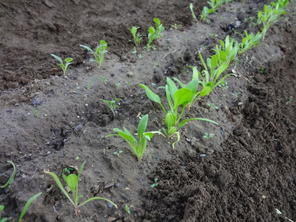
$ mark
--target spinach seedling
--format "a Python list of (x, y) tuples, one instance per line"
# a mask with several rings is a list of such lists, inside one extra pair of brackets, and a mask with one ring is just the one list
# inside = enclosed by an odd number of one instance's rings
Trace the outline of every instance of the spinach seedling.
[(65, 75), (68, 69), (69, 65), (71, 65), (73, 62), (73, 58), (69, 57), (65, 58), (64, 60), (60, 57), (54, 54), (49, 54), (58, 62), (58, 66), (62, 69), (64, 75)]
[(128, 143), (130, 147), (133, 154), (137, 157), (138, 161), (142, 159), (147, 147), (147, 142), (151, 140), (155, 134), (160, 134), (160, 132), (158, 131), (150, 131), (146, 132), (149, 117), (146, 113), (141, 119), (138, 124), (137, 133), (137, 139), (128, 129), (124, 128), (123, 129), (115, 128), (112, 130), (117, 134), (110, 134), (106, 137), (114, 136), (118, 136), (121, 137), (124, 141)]
[(165, 30), (163, 24), (162, 26), (161, 22), (159, 18), (154, 18), (153, 20), (155, 24), (155, 27), (151, 26), (148, 29), (148, 38), (147, 47), (146, 45), (147, 50), (149, 50), (153, 48), (153, 45), (154, 41), (160, 38), (161, 38), (161, 33)]
[(164, 113), (164, 120), (165, 128), (162, 130), (163, 134), (169, 138), (174, 136), (176, 139), (172, 144), (172, 148), (180, 139), (180, 134), (179, 130), (183, 127), (188, 123), (194, 120), (204, 121), (212, 123), (217, 125), (217, 123), (211, 120), (204, 118), (184, 118), (185, 114), (186, 107), (191, 106), (195, 98), (195, 92), (190, 87), (186, 88), (182, 87), (183, 88), (178, 88), (174, 82), (169, 78), (167, 78), (167, 82), (165, 86), (166, 99), (169, 107), (168, 109), (165, 108), (161, 101), (160, 97), (155, 93), (147, 86), (143, 84), (138, 85), (144, 89), (148, 98), (152, 101), (160, 105), (161, 108)]
[(140, 43), (141, 45), (142, 37), (138, 32), (139, 27), (137, 27), (133, 26), (130, 30), (131, 34), (133, 38), (133, 41), (136, 47), (139, 47)]
[[(37, 198), (38, 200), (39, 196), (43, 193), (41, 192), (39, 193), (38, 193), (29, 198), (28, 201), (27, 201), (22, 209), (17, 221), (20, 222), (24, 222), (24, 219), (23, 219), (27, 213), (30, 207)], [(5, 217), (6, 218), (0, 218), (0, 222), (6, 222), (12, 219), (13, 218), (9, 218)], [(2, 205), (0, 205), (0, 213), (6, 208)]]
[(16, 168), (15, 164), (11, 161), (7, 161), (8, 163), (12, 165), (13, 169), (13, 170), (10, 176), (7, 181), (4, 185), (0, 186), (1, 189), (3, 189), (7, 188), (14, 182), (16, 174)]
[(100, 40), (99, 44), (98, 45), (94, 50), (92, 49), (88, 46), (84, 45), (81, 45), (79, 46), (86, 50), (94, 56), (97, 63), (101, 66), (105, 60), (105, 56), (107, 52), (108, 46), (107, 42), (104, 40)]
[[(92, 197), (82, 202), (80, 202), (81, 195), (79, 193), (78, 184), (79, 186), (80, 177), (85, 165), (84, 161), (77, 172), (72, 172), (67, 169), (67, 168), (63, 170), (62, 177), (66, 185), (65, 187), (62, 182), (58, 176), (53, 172), (45, 171), (45, 173), (51, 176), (60, 190), (70, 202), (73, 206), (75, 211), (75, 213), (77, 216), (79, 212), (79, 208), (90, 202), (97, 200), (102, 200), (106, 201), (112, 205), (117, 208), (117, 205), (110, 200), (106, 198), (102, 197)], [(71, 192), (72, 198), (70, 195), (68, 191), (67, 193), (67, 187)]]
[(251, 33), (249, 34), (246, 30), (244, 33), (245, 35), (241, 42), (239, 46), (240, 48), (239, 52), (240, 54), (244, 53), (257, 45), (258, 45), (263, 37), (263, 34), (260, 32), (259, 32), (255, 34)]

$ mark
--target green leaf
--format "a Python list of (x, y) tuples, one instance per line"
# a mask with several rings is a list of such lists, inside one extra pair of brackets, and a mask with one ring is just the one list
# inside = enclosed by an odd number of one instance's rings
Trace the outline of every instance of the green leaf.
[(190, 103), (191, 103), (193, 99), (193, 95), (192, 91), (186, 88), (181, 88), (176, 91), (173, 97), (174, 103), (174, 107), (175, 111), (180, 105), (185, 106)]
[(62, 58), (54, 54), (50, 54), (53, 58), (57, 60), (60, 64), (63, 64), (63, 62)]
[(118, 135), (119, 136), (123, 139), (130, 144), (134, 144), (138, 142), (137, 141), (133, 135), (126, 129), (124, 127), (124, 131), (120, 129), (116, 128), (114, 128), (113, 131), (115, 131)]
[(145, 90), (147, 96), (150, 100), (159, 104), (161, 104), (161, 100), (159, 96), (152, 91), (149, 87), (143, 84), (139, 84), (139, 86)]
[(73, 62), (73, 58), (69, 57), (67, 57), (66, 59), (65, 57), (65, 62), (68, 63), (72, 63)]
[(92, 201), (97, 200), (103, 200), (108, 202), (114, 206), (116, 208), (118, 208), (116, 204), (110, 200), (106, 198), (100, 197), (94, 197), (90, 198), (83, 202), (78, 206), (78, 208)]
[(88, 46), (84, 45), (80, 45), (80, 47), (92, 53), (94, 53), (94, 51)]
[(0, 212), (4, 210), (5, 208), (5, 206), (4, 205), (0, 205)]
[(16, 174), (16, 168), (15, 164), (11, 161), (6, 161), (11, 164), (13, 168), (13, 171), (6, 183), (4, 185), (0, 186), (1, 189), (7, 188), (8, 187), (14, 182)]
[(53, 172), (45, 171), (45, 173), (50, 175), (53, 179), (58, 187), (61, 191), (68, 199), (71, 203), (75, 206), (75, 204), (74, 202), (71, 198), (68, 193), (63, 186), (63, 185), (57, 175)]
[(148, 33), (151, 35), (155, 34), (155, 32), (156, 32), (154, 27), (150, 26), (148, 29)]
[(214, 124), (219, 125), (218, 123), (209, 119), (205, 118), (188, 118), (190, 119), (186, 119), (180, 122), (178, 126), (178, 128), (181, 128), (191, 121), (195, 120), (208, 122)]
[(161, 22), (159, 18), (153, 18), (153, 20), (156, 25), (157, 26), (161, 25)]
[(21, 213), (19, 217), (18, 222), (22, 222), (24, 221), (23, 219), (26, 214), (28, 211), (33, 202), (43, 193), (41, 192), (39, 193), (38, 193), (34, 195), (27, 201), (22, 209)]
[(149, 141), (153, 138), (155, 134), (162, 135), (164, 135), (159, 131), (149, 131), (151, 132), (147, 132), (143, 133), (144, 137)]
[(172, 112), (168, 112), (165, 117), (165, 123), (168, 129), (176, 125), (177, 118), (176, 114)]
[(146, 130), (148, 122), (149, 116), (148, 114), (147, 114), (143, 116), (139, 122), (137, 132), (138, 136), (141, 137)]
[(75, 193), (77, 188), (78, 182), (78, 176), (76, 174), (72, 174), (66, 175), (63, 174), (63, 178), (65, 181), (67, 185), (71, 190), (74, 194)]
[(175, 83), (169, 78), (167, 78), (166, 81), (169, 91), (171, 97), (173, 97), (176, 92), (178, 89)]

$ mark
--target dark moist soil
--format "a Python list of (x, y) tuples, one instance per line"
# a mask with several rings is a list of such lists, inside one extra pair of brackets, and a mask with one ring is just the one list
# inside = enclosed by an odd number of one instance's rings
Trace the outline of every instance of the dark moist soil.
[[(211, 24), (196, 23), (191, 25), (191, 16), (188, 10), (189, 1), (81, 1), (77, 0), (62, 2), (48, 0), (38, 1), (0, 1), (1, 46), (0, 57), (4, 62), (0, 64), (1, 91), (0, 96), (0, 184), (4, 184), (12, 170), (6, 160), (13, 160), (17, 166), (16, 180), (9, 189), (0, 189), (0, 204), (7, 206), (3, 215), (16, 218), (26, 200), (35, 193), (42, 191), (43, 195), (32, 206), (25, 220), (32, 222), (54, 222), (177, 221), (284, 221), (284, 216), (296, 220), (295, 155), (295, 59), (295, 14), (291, 14), (296, 5), (291, 3), (288, 16), (271, 30), (261, 45), (242, 56), (228, 71), (235, 75), (227, 80), (227, 85), (217, 88), (212, 95), (192, 107), (189, 117), (207, 117), (220, 123), (219, 127), (199, 122), (192, 122), (181, 131), (181, 140), (174, 151), (165, 138), (157, 135), (149, 145), (142, 162), (137, 162), (120, 138), (105, 138), (116, 127), (124, 127), (134, 130), (140, 115), (149, 114), (148, 130), (156, 130), (162, 127), (162, 115), (159, 107), (147, 100), (143, 91), (138, 87), (138, 83), (146, 83), (156, 91), (161, 92), (167, 76), (188, 80), (191, 75), (189, 65), (200, 65), (196, 54), (199, 50), (205, 55), (209, 55), (214, 45), (228, 34), (235, 36), (244, 29), (256, 30), (247, 18), (260, 9), (265, 1), (251, 1), (233, 2), (223, 7), (210, 17)], [(49, 170), (60, 174), (65, 167), (77, 167), (85, 159), (86, 165), (79, 188), (84, 197), (101, 196), (109, 198), (118, 204), (118, 209), (99, 201), (93, 202), (82, 208), (79, 215), (75, 216), (73, 208), (43, 170)], [(128, 30), (133, 25), (139, 25), (144, 31), (150, 25), (153, 17), (160, 17), (167, 29), (176, 23), (183, 25), (164, 34), (156, 50), (149, 52), (142, 51), (140, 55), (130, 53), (132, 47)], [(110, 52), (104, 66), (98, 67), (86, 60), (90, 58), (79, 49), (78, 44), (95, 45), (98, 39), (107, 39), (110, 44)], [(48, 57), (49, 53), (74, 56), (77, 62), (67, 75), (60, 77), (54, 61)], [(122, 99), (114, 114), (100, 99)], [(197, 15), (204, 3), (195, 1)], [(233, 29), (226, 28), (240, 20), (240, 27)], [(204, 138), (205, 132), (215, 134), (211, 139)], [(275, 208), (284, 212), (281, 217), (275, 214)], [(127, 204), (132, 214), (123, 209)]]
[[(275, 28), (274, 35), (282, 35), (285, 41), (279, 44), (285, 54), (284, 58), (275, 63), (269, 63), (251, 73), (252, 77), (248, 89), (248, 100), (241, 109), (233, 110), (233, 115), (242, 114), (243, 118), (240, 124), (222, 145), (223, 152), (216, 152), (212, 155), (205, 156), (200, 154), (192, 156), (187, 153), (169, 161), (165, 161), (159, 164), (150, 176), (152, 182), (156, 178), (160, 179), (156, 188), (143, 191), (147, 199), (143, 205), (143, 214), (140, 220), (153, 221), (268, 221), (287, 221), (284, 217), (296, 220), (296, 153), (295, 149), (296, 117), (295, 113), (296, 107), (295, 99), (296, 91), (296, 62), (294, 56), (296, 49), (295, 39), (296, 33), (295, 27), (286, 27), (279, 30)], [(280, 216), (276, 214), (276, 208), (284, 214)]]
[(197, 15), (199, 14), (202, 7), (206, 1), (191, 1), (187, 0), (181, 1), (147, 0), (149, 1), (133, 0), (120, 1), (116, 0), (107, 1), (103, 0), (88, 0), (84, 1), (76, 0), (61, 1), (57, 0), (42, 0), (24, 1), (16, 0), (10, 1), (0, 0), (0, 58), (1, 62), (0, 67), (0, 91), (18, 87), (26, 85), (36, 79), (45, 79), (51, 76), (59, 73), (54, 60), (48, 55), (52, 53), (62, 56), (70, 56), (74, 58), (76, 66), (81, 64), (86, 55), (79, 46), (81, 44), (89, 45), (94, 47), (100, 39), (104, 39), (108, 41), (111, 53), (121, 56), (132, 48), (131, 37), (129, 31), (130, 27), (137, 26), (141, 28), (140, 31), (145, 35), (148, 26), (152, 25), (152, 19), (159, 16), (166, 28), (174, 24), (180, 25), (184, 28), (191, 24), (191, 16), (188, 12), (188, 6), (190, 2), (194, 3)]

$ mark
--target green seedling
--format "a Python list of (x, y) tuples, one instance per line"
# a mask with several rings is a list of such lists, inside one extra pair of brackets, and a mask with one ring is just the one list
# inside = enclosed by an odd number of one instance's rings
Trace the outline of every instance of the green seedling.
[(102, 99), (102, 101), (105, 105), (109, 106), (107, 107), (112, 111), (114, 118), (116, 114), (116, 110), (119, 106), (119, 102), (122, 100), (118, 98), (116, 98), (112, 100), (106, 100)]
[(208, 21), (208, 18), (209, 14), (215, 13), (219, 7), (223, 6), (222, 5), (232, 1), (233, 0), (209, 0), (208, 2), (209, 8), (206, 6), (204, 7), (200, 16), (200, 19), (203, 21)]
[(148, 29), (148, 40), (146, 48), (149, 50), (153, 48), (153, 44), (157, 39), (161, 38), (161, 35), (164, 30), (165, 30), (163, 24), (162, 26), (161, 22), (159, 18), (154, 18), (153, 20), (155, 24), (155, 27), (151, 26)]
[(263, 10), (258, 12), (257, 17), (257, 24), (263, 26), (262, 31), (263, 39), (266, 34), (266, 33), (271, 26), (278, 21), (280, 16), (286, 14), (285, 7), (288, 5), (289, 1), (290, 0), (279, 0), (275, 2), (273, 2), (269, 5), (264, 5)]
[(214, 137), (216, 135), (212, 133), (204, 133), (203, 138), (206, 139), (210, 139)]
[(189, 6), (189, 8), (191, 12), (192, 18), (197, 21), (197, 18), (195, 14), (194, 9), (193, 3), (190, 3)]
[[(33, 203), (35, 200), (39, 198), (40, 195), (41, 197), (42, 192), (41, 192), (39, 193), (38, 193), (34, 195), (30, 198), (28, 200), (25, 204), (21, 211), (21, 212), (17, 221), (20, 222), (24, 222), (24, 219), (23, 219), (27, 213), (30, 207)], [(11, 220), (11, 218), (7, 218), (7, 217), (5, 218), (0, 218), (0, 222), (5, 222)], [(2, 205), (0, 205), (0, 214), (4, 209), (5, 207)]]
[(0, 186), (1, 189), (3, 189), (7, 188), (14, 182), (16, 174), (16, 168), (15, 164), (11, 161), (7, 161), (8, 163), (12, 165), (13, 169), (12, 173), (7, 181), (4, 185)]
[[(180, 139), (180, 134), (179, 130), (183, 127), (190, 122), (194, 120), (204, 121), (212, 123), (217, 124), (217, 123), (211, 120), (204, 118), (184, 118), (185, 114), (186, 108), (191, 106), (194, 100), (195, 100), (196, 90), (194, 90), (197, 86), (193, 86), (189, 85), (188, 88), (183, 87), (179, 88), (176, 85), (170, 78), (167, 78), (167, 82), (165, 86), (166, 99), (169, 107), (168, 109), (165, 108), (161, 101), (160, 97), (155, 93), (147, 86), (143, 84), (138, 85), (144, 89), (148, 98), (152, 101), (160, 105), (161, 108), (164, 113), (164, 122), (165, 128), (161, 130), (165, 136), (169, 138), (174, 137), (177, 139), (172, 143), (172, 148)], [(195, 87), (194, 88), (193, 91), (191, 87)]]
[[(73, 206), (75, 211), (75, 214), (78, 215), (80, 207), (81, 207), (90, 202), (97, 200), (102, 200), (106, 201), (111, 204), (115, 207), (117, 208), (117, 205), (110, 200), (106, 198), (102, 197), (92, 197), (84, 201), (80, 202), (81, 196), (79, 193), (79, 191), (78, 187), (82, 171), (84, 170), (85, 162), (83, 162), (77, 172), (73, 171), (72, 171), (67, 168), (63, 170), (62, 177), (66, 185), (65, 187), (62, 182), (58, 176), (53, 172), (45, 171), (45, 173), (51, 176), (60, 190), (70, 202)], [(70, 194), (68, 191), (66, 190), (70, 190)], [(70, 195), (71, 192), (71, 197)]]
[(125, 212), (130, 215), (131, 213), (130, 207), (126, 204), (125, 203), (124, 208)]
[(71, 65), (73, 62), (73, 58), (69, 57), (65, 58), (64, 60), (60, 57), (54, 54), (49, 54), (58, 62), (58, 66), (62, 69), (64, 75), (65, 75), (68, 69), (69, 65)]
[(138, 32), (139, 27), (137, 27), (133, 26), (130, 30), (131, 34), (133, 38), (133, 41), (136, 47), (139, 47), (141, 43), (142, 39), (142, 37)]
[(123, 151), (122, 150), (118, 150), (118, 151), (113, 152), (113, 155), (116, 155), (118, 158), (122, 152), (123, 154)]
[(88, 46), (84, 45), (81, 45), (79, 46), (86, 50), (90, 53), (95, 57), (95, 61), (101, 66), (105, 60), (105, 56), (107, 52), (108, 46), (107, 42), (104, 40), (100, 40), (100, 41), (98, 45), (94, 50), (92, 49)]
[(159, 185), (158, 181), (159, 183), (159, 179), (158, 178), (154, 178), (154, 183), (149, 186), (152, 188), (154, 188), (158, 186)]
[(212, 103), (207, 103), (208, 107), (215, 109), (215, 110), (219, 110), (219, 107), (216, 105)]
[(260, 32), (259, 32), (255, 34), (251, 33), (249, 34), (246, 30), (244, 33), (245, 35), (241, 42), (239, 48), (240, 46), (239, 54), (245, 53), (247, 51), (251, 49), (260, 43), (260, 42), (263, 37), (262, 33)]
[(122, 130), (118, 128), (114, 128), (113, 131), (117, 134), (110, 134), (106, 137), (114, 136), (118, 136), (121, 137), (124, 141), (128, 143), (130, 147), (133, 154), (137, 157), (138, 161), (142, 159), (147, 147), (147, 142), (151, 140), (155, 134), (160, 134), (160, 132), (156, 131), (152, 131), (146, 132), (149, 117), (147, 113), (146, 115), (143, 116), (139, 122), (137, 130), (137, 137), (133, 136), (133, 135), (128, 129), (124, 128)]

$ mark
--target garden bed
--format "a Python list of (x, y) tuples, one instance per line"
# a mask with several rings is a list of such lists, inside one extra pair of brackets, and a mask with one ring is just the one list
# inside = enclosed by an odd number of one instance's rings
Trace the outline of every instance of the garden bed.
[[(6, 161), (11, 160), (16, 163), (17, 169), (16, 179), (9, 189), (0, 190), (0, 203), (7, 206), (3, 215), (16, 216), (28, 198), (38, 192), (43, 192), (42, 197), (35, 202), (26, 217), (28, 221), (63, 221), (67, 222), (112, 221), (285, 221), (285, 216), (296, 221), (296, 202), (295, 101), (296, 63), (293, 56), (296, 50), (295, 3), (291, 1), (287, 14), (272, 28), (259, 46), (240, 56), (230, 69), (232, 75), (223, 87), (217, 87), (211, 95), (192, 107), (190, 117), (201, 116), (218, 122), (219, 126), (201, 122), (193, 122), (181, 130), (181, 139), (174, 150), (164, 137), (157, 135), (149, 145), (142, 161), (138, 162), (120, 138), (106, 137), (115, 127), (134, 129), (141, 115), (149, 114), (149, 130), (161, 129), (162, 113), (158, 106), (148, 100), (138, 83), (145, 83), (160, 92), (166, 77), (177, 77), (185, 81), (192, 77), (190, 65), (201, 65), (197, 55), (198, 50), (208, 56), (216, 43), (227, 35), (237, 36), (245, 30), (256, 30), (249, 19), (268, 2), (249, 1), (228, 3), (211, 16), (209, 24), (193, 21), (188, 7), (189, 1), (124, 1), (69, 1), (61, 3), (51, 0), (34, 2), (0, 1), (1, 22), (0, 81), (0, 169), (3, 173), (0, 179), (2, 185), (12, 171)], [(83, 161), (87, 161), (79, 189), (85, 196), (103, 196), (109, 198), (118, 205), (118, 209), (98, 200), (82, 208), (77, 217), (70, 204), (44, 170), (60, 173), (66, 167), (79, 166)], [(152, 23), (153, 17), (159, 17), (167, 30), (157, 44), (157, 49), (148, 52), (142, 49), (138, 54), (132, 54), (133, 46), (128, 28), (134, 25), (140, 26), (143, 33)], [(100, 38), (108, 41), (110, 49), (105, 62), (100, 68), (89, 60), (89, 56), (79, 48), (79, 44), (95, 45)], [(49, 53), (72, 57), (76, 60), (67, 75), (63, 76)], [(114, 114), (101, 100), (120, 98), (119, 106)], [(206, 2), (194, 1), (196, 12), (198, 15)], [(276, 214), (276, 209), (282, 211), (282, 215)]]

